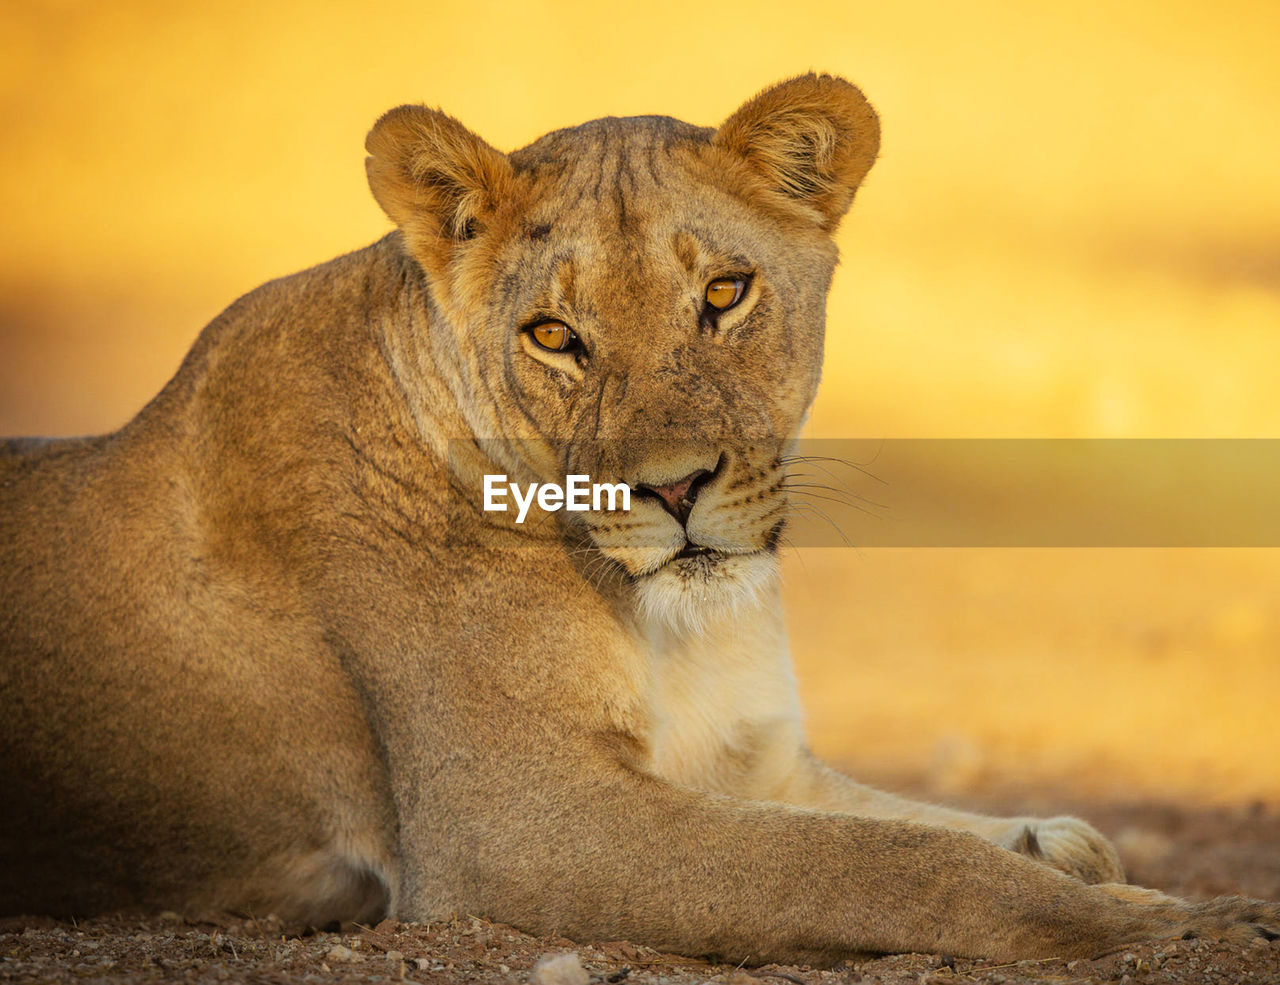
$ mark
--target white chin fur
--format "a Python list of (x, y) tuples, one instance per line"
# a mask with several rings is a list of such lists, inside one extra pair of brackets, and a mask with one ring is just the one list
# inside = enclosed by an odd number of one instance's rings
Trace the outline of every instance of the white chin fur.
[(701, 633), (751, 607), (761, 603), (777, 583), (780, 571), (776, 555), (770, 551), (746, 555), (721, 556), (711, 564), (700, 558), (673, 561), (634, 582), (640, 617), (652, 626), (677, 635)]

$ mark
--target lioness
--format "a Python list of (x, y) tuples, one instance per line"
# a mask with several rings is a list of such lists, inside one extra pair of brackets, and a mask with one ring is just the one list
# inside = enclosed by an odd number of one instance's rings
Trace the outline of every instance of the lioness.
[[(7, 442), (0, 457), (0, 738), (0, 911), (80, 914), (124, 906), (237, 909), (309, 922), (479, 914), (535, 932), (633, 940), (676, 951), (754, 961), (829, 962), (858, 952), (937, 951), (999, 959), (1091, 954), (1135, 939), (1197, 934), (1241, 939), (1280, 931), (1278, 906), (1235, 898), (1195, 905), (1125, 885), (1114, 850), (1078, 819), (996, 819), (920, 805), (866, 788), (823, 766), (805, 749), (779, 601), (776, 545), (787, 514), (787, 456), (819, 384), (826, 295), (837, 255), (832, 235), (878, 152), (878, 118), (854, 85), (809, 74), (761, 92), (714, 130), (659, 117), (596, 120), (503, 155), (443, 113), (409, 105), (383, 115), (367, 138), (369, 185), (398, 230), (368, 248), (252, 291), (206, 327), (172, 382), (120, 432), (83, 440)], [(579, 473), (635, 490), (630, 512), (544, 513), (525, 525), (480, 508), (479, 478), (499, 474), (554, 482)]]

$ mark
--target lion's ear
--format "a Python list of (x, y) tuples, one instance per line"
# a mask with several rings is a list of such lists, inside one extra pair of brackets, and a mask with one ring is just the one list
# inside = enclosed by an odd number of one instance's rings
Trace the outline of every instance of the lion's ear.
[(771, 192), (781, 194), (790, 203), (806, 208), (824, 230), (833, 231), (851, 204), (854, 194), (875, 160), (879, 145), (879, 118), (858, 88), (840, 78), (828, 75), (807, 74), (766, 89), (738, 109), (716, 132), (714, 144), (746, 159)]
[(483, 223), (512, 192), (515, 177), (508, 159), (450, 116), (423, 106), (405, 105), (389, 111), (378, 120), (366, 139), (366, 169), (372, 194), (389, 217), (402, 229), (411, 248), (422, 260), (447, 255), (452, 244), (471, 238)]

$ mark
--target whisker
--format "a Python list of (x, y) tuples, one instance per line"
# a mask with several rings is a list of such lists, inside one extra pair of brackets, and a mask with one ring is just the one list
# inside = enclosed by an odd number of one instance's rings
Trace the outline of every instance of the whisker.
[[(834, 503), (859, 512), (877, 519), (885, 519), (883, 515), (865, 507), (837, 497), (827, 496), (800, 489), (802, 490), (792, 490), (797, 497), (804, 497), (805, 501), (818, 500), (825, 502)], [(871, 503), (872, 506), (882, 510), (887, 510), (886, 505)]]
[(791, 507), (802, 515), (806, 512), (811, 515), (828, 523), (841, 538), (845, 545), (849, 547), (854, 546), (838, 523), (833, 519), (822, 508), (810, 503), (794, 503)]
[[(814, 463), (827, 462), (843, 466), (856, 471), (876, 481), (887, 485), (888, 481), (872, 473), (865, 465), (837, 457), (814, 455), (795, 455), (791, 456), (783, 456), (779, 461), (784, 464), (792, 462)], [(873, 464), (879, 456), (884, 446), (883, 440), (877, 449), (876, 453), (866, 465)]]
[(796, 557), (801, 565), (807, 577), (808, 574), (806, 555), (785, 533), (779, 533), (775, 542), (776, 546), (785, 550), (792, 556)]
[[(847, 497), (875, 508), (885, 510), (892, 509), (886, 504), (875, 501), (846, 489), (835, 487), (820, 483), (793, 483), (785, 481), (779, 484), (778, 488), (790, 490), (800, 490), (802, 495), (817, 495), (804, 490), (823, 490), (832, 494), (837, 498), (833, 501), (845, 501), (842, 497)], [(846, 501), (846, 505), (852, 508), (857, 508), (854, 503)]]

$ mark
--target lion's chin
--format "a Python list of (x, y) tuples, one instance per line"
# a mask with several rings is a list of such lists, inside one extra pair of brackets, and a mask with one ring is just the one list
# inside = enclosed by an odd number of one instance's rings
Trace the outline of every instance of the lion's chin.
[(639, 613), (646, 622), (665, 631), (682, 635), (701, 632), (765, 601), (779, 580), (779, 564), (774, 550), (762, 550), (746, 554), (726, 554), (715, 552), (686, 557), (677, 556), (653, 572), (636, 578), (634, 582)]

